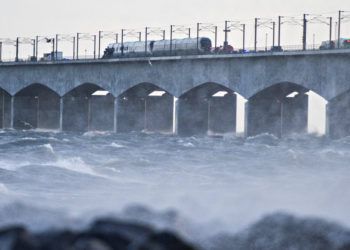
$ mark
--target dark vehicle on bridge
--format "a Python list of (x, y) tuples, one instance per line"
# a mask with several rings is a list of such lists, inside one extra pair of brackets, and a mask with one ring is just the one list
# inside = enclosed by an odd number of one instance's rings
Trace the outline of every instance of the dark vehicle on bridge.
[[(336, 41), (323, 41), (319, 49), (322, 50), (333, 49), (338, 48), (338, 40), (334, 40)], [(339, 49), (350, 49), (350, 38), (340, 38), (339, 43)]]
[(197, 38), (192, 38), (178, 39), (168, 40), (148, 41), (147, 44), (143, 41), (119, 43), (115, 43), (111, 44), (105, 49), (103, 57), (104, 59), (113, 58), (118, 58), (123, 56), (130, 57), (144, 56), (146, 51), (146, 45), (147, 47), (147, 56), (154, 56), (169, 55), (170, 51), (174, 55), (179, 55), (202, 54), (211, 53), (212, 47), (212, 43), (210, 39), (205, 37), (200, 37), (198, 40), (198, 49), (197, 46)]

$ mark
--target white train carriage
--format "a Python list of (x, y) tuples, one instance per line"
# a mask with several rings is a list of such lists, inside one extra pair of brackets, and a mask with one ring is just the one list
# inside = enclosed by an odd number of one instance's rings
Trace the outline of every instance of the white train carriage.
[[(166, 55), (171, 51), (175, 54), (192, 54), (198, 52), (203, 53), (207, 53), (211, 52), (212, 44), (210, 39), (205, 37), (200, 37), (198, 40), (198, 49), (197, 46), (197, 38), (173, 39), (172, 41), (168, 40), (164, 40), (154, 41), (152, 40), (147, 42), (147, 55)], [(103, 58), (117, 58), (123, 56), (138, 56), (145, 55), (146, 47), (146, 43), (143, 41), (139, 41), (135, 42), (115, 43), (109, 45), (105, 50)]]

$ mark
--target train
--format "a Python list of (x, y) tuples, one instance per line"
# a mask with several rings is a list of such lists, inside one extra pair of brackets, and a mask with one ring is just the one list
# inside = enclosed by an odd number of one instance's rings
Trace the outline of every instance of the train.
[[(119, 43), (115, 43), (109, 44), (105, 50), (102, 58), (105, 59), (116, 58), (124, 56), (129, 57), (140, 56), (145, 55), (146, 51), (148, 56), (167, 55), (171, 50), (173, 54), (180, 55), (196, 54), (201, 53), (203, 54), (212, 52), (212, 43), (210, 38), (204, 37), (197, 38), (190, 38), (167, 40), (151, 40), (146, 42), (142, 41), (129, 42)], [(198, 42), (198, 48), (196, 47)]]

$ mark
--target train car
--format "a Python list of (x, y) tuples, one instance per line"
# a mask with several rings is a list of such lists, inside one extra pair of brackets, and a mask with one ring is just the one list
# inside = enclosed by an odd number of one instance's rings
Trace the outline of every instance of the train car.
[[(147, 52), (148, 56), (167, 55), (171, 50), (173, 54), (180, 55), (192, 54), (197, 53), (210, 53), (212, 48), (212, 43), (210, 39), (205, 37), (200, 37), (198, 40), (198, 50), (197, 47), (197, 38), (173, 39), (172, 41), (168, 40), (162, 40), (154, 41), (152, 40), (147, 42)], [(105, 50), (103, 58), (116, 58), (124, 56), (131, 57), (136, 56), (140, 56), (145, 55), (146, 43), (141, 41), (136, 42), (114, 43), (109, 45)]]

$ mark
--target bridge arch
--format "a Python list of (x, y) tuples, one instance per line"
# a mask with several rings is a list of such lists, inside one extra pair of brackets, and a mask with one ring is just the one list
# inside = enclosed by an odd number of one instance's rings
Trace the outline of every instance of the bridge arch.
[(87, 131), (91, 130), (112, 131), (114, 130), (115, 111), (115, 98), (111, 93), (100, 86), (92, 83), (84, 83), (72, 89), (62, 97), (62, 129), (68, 131)]
[[(249, 98), (246, 108), (246, 133), (248, 136), (252, 136), (263, 133), (268, 133), (273, 134), (279, 137), (293, 133), (305, 133), (309, 131), (308, 126), (310, 122), (310, 113), (311, 113), (309, 104), (310, 102), (310, 89), (302, 85), (290, 82), (282, 82), (273, 84), (257, 92)], [(313, 93), (325, 100), (323, 97), (319, 96), (316, 92), (311, 92)], [(324, 108), (322, 113), (325, 113)]]
[(0, 89), (0, 129), (7, 128), (11, 127), (11, 95), (5, 90), (1, 88)]
[(49, 129), (59, 129), (60, 113), (60, 98), (59, 94), (47, 86), (43, 84), (39, 83), (33, 83), (18, 91), (14, 96), (13, 115), (14, 113), (13, 122), (13, 127), (17, 129), (34, 129), (38, 128)]
[(118, 96), (117, 113), (117, 132), (146, 131), (168, 133), (172, 133), (174, 129), (173, 125), (174, 103), (174, 96), (159, 86), (148, 82), (142, 82), (126, 90)]
[(220, 84), (212, 82), (206, 82), (191, 89), (181, 95), (178, 100), (178, 119), (177, 123), (178, 133), (181, 135), (193, 135), (198, 134), (200, 135), (211, 134), (236, 133), (237, 99), (237, 94), (232, 89)]

